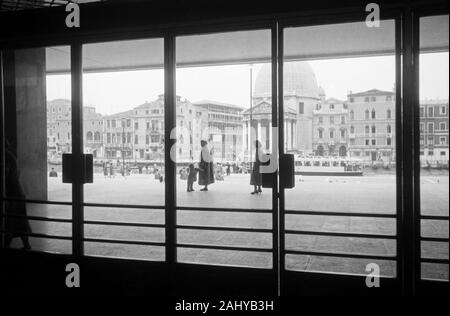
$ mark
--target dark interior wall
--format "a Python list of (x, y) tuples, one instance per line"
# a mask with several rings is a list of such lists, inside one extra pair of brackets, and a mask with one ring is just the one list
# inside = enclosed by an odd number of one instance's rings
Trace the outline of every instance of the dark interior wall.
[(16, 125), (17, 151), (18, 165), (20, 172), (20, 180), (26, 195), (28, 199), (32, 199), (47, 200), (47, 133), (46, 110), (46, 85), (45, 48), (38, 48), (36, 49), (15, 50), (15, 89)]

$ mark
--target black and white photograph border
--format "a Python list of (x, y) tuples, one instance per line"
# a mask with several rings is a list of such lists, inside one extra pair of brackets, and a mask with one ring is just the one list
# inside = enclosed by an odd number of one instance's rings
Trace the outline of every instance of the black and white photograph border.
[(449, 276), (449, 1), (297, 1), (186, 1), (100, 0), (0, 0), (0, 146), (1, 232), (0, 287), (19, 295), (161, 295), (171, 297), (159, 302), (161, 310), (199, 313), (281, 311), (290, 304), (285, 296), (381, 295), (396, 296), (448, 295)]

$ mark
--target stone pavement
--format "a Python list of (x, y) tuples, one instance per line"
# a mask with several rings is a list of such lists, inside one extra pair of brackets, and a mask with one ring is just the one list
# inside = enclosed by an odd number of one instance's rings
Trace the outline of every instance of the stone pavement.
[[(296, 188), (286, 191), (286, 209), (291, 210), (306, 210), (317, 211), (317, 215), (286, 215), (286, 229), (338, 232), (369, 233), (389, 235), (395, 234), (395, 219), (366, 218), (343, 216), (321, 216), (321, 211), (395, 214), (395, 175), (373, 175), (360, 177), (297, 177)], [(258, 209), (271, 209), (272, 199), (271, 190), (264, 188), (261, 196), (250, 195), (249, 175), (233, 175), (211, 185), (208, 192), (198, 192), (199, 187), (195, 185), (196, 192), (186, 193), (186, 181), (177, 180), (177, 202), (178, 206), (236, 208), (250, 211), (243, 213), (221, 212), (178, 211), (178, 224), (264, 228), (271, 228), (271, 214), (262, 214), (251, 210)], [(96, 173), (94, 183), (85, 185), (85, 200), (90, 203), (108, 203), (164, 206), (164, 185), (149, 175), (133, 175), (126, 177), (106, 178)], [(396, 240), (347, 237), (334, 237), (303, 235), (286, 235), (286, 249), (384, 255), (396, 255)], [(365, 265), (370, 262), (380, 263), (382, 275), (395, 276), (395, 261), (385, 261), (300, 255), (287, 255), (286, 268), (294, 270), (365, 274)], [(271, 253), (262, 253), (180, 248), (177, 260), (185, 262), (219, 264), (271, 268)], [(183, 243), (238, 246), (243, 247), (272, 247), (271, 233), (259, 233), (211, 231), (200, 231), (180, 229), (178, 233), (178, 242)], [(102, 207), (85, 207), (85, 219), (155, 223), (164, 223), (164, 211), (148, 209), (125, 209)], [(448, 176), (430, 176), (422, 178), (422, 209), (425, 214), (448, 215)], [(149, 260), (164, 260), (164, 247), (156, 247), (112, 244), (86, 243), (86, 254), (93, 255), (134, 258)], [(85, 232), (86, 237), (127, 239), (164, 242), (164, 229), (150, 228), (86, 225)], [(64, 218), (70, 218), (71, 210), (69, 206), (49, 205), (29, 205), (29, 215), (41, 215)], [(34, 232), (71, 236), (70, 224), (32, 222)], [(67, 253), (71, 251), (70, 241), (32, 239), (33, 246), (37, 249)], [(49, 179), (49, 200), (70, 201), (70, 185), (60, 183), (61, 179)], [(422, 231), (424, 236), (449, 236), (448, 222), (424, 221)], [(441, 258), (448, 258), (448, 243), (425, 243), (422, 251), (424, 255)], [(425, 265), (423, 274), (435, 278), (448, 278), (448, 265)]]

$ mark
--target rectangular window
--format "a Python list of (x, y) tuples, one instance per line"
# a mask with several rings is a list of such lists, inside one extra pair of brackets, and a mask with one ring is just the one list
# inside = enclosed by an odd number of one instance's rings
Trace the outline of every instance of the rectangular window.
[(299, 114), (304, 114), (304, 102), (299, 102)]

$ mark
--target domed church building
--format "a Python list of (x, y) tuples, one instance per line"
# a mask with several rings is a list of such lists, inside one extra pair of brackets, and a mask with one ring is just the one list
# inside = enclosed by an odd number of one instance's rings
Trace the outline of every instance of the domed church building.
[[(294, 153), (305, 154), (313, 153), (313, 112), (322, 101), (321, 99), (324, 94), (323, 89), (318, 87), (316, 77), (310, 65), (305, 61), (298, 61), (284, 63), (284, 140), (285, 151)], [(253, 100), (252, 109), (247, 110), (243, 113), (244, 127), (243, 133), (247, 136), (243, 147), (250, 151), (249, 142), (258, 139), (262, 144), (264, 150), (270, 150), (272, 141), (271, 120), (272, 111), (271, 108), (271, 64), (265, 64), (261, 68), (256, 78), (252, 102)], [(252, 136), (248, 133), (250, 126), (254, 128), (254, 132)]]

